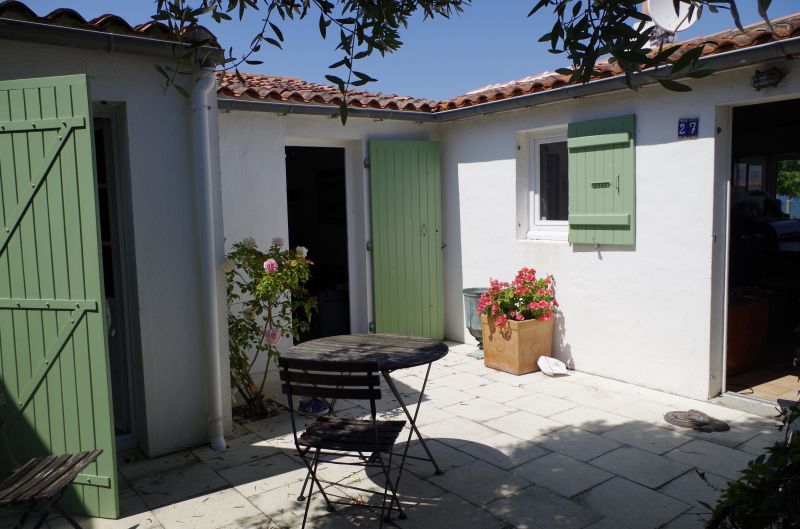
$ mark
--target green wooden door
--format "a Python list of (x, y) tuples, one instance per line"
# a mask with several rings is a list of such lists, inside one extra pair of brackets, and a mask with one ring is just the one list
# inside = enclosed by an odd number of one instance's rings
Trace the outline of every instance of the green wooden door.
[(370, 170), (372, 218), (372, 247), (375, 327), (376, 332), (418, 336), (440, 339), (444, 337), (441, 213), (441, 186), (438, 143), (422, 141), (381, 141), (370, 141)]
[[(103, 449), (101, 457), (81, 474), (65, 499), (68, 507), (94, 516), (118, 517), (116, 461), (103, 304), (102, 278), (90, 99), (85, 75), (70, 76), (0, 82), (0, 365), (3, 429), (10, 441), (13, 458), (21, 462), (35, 456)], [(1, 462), (7, 471), (10, 461), (5, 453)]]

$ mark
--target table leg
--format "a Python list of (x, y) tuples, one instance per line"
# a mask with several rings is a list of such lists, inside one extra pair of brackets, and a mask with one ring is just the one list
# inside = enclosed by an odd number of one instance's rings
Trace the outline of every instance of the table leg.
[(413, 433), (416, 435), (420, 443), (434, 467), (436, 476), (442, 474), (442, 472), (435, 460), (423, 437), (416, 426), (416, 422), (424, 394), (432, 363), (428, 365), (415, 412), (412, 417), (399, 391), (390, 376), (390, 371), (382, 371), (383, 376), (393, 394), (400, 404), (404, 412), (410, 423), (411, 430), (408, 435), (400, 465), (398, 477), (398, 481), (402, 473), (411, 439)]

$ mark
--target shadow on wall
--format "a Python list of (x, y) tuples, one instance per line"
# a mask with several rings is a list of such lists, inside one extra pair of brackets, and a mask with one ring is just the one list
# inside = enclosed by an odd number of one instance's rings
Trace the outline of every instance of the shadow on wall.
[(605, 244), (595, 245), (570, 243), (573, 253), (596, 253), (598, 260), (603, 261), (603, 252), (613, 252), (617, 253), (622, 252), (627, 252), (629, 253), (636, 252), (636, 245), (615, 245)]
[(556, 315), (553, 333), (553, 346), (552, 353), (553, 357), (565, 363), (569, 369), (575, 369), (574, 360), (572, 356), (571, 346), (566, 340), (566, 327), (564, 313), (560, 311)]
[[(462, 342), (467, 335), (464, 320), (464, 313), (462, 289), (468, 287), (463, 285), (463, 259), (461, 245), (460, 197), (457, 171), (453, 174), (443, 166), (441, 170), (442, 186), (444, 190), (442, 204), (442, 243), (443, 275), (445, 323), (445, 339)], [(445, 153), (441, 154), (443, 160)]]

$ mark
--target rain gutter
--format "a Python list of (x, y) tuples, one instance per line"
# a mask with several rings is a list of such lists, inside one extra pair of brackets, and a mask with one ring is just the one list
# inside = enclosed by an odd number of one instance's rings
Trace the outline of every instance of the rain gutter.
[[(539, 106), (561, 101), (587, 97), (631, 89), (626, 84), (623, 76), (615, 76), (582, 84), (572, 85), (451, 110), (427, 112), (381, 109), (348, 108), (348, 116), (381, 120), (397, 120), (424, 123), (443, 123)], [(701, 67), (721, 72), (743, 68), (766, 62), (792, 59), (800, 54), (800, 36), (752, 47), (707, 56), (700, 61)], [(221, 111), (260, 111), (285, 115), (315, 115), (336, 118), (339, 114), (338, 107), (300, 103), (247, 100), (218, 96), (218, 105)], [(658, 79), (650, 72), (646, 71), (633, 76), (632, 85), (636, 88), (656, 84)]]
[[(0, 39), (14, 40), (69, 47), (98, 50), (113, 53), (130, 53), (175, 58), (177, 51), (192, 49), (190, 44), (173, 42), (168, 40), (132, 35), (113, 33), (83, 28), (68, 27), (38, 22), (5, 18), (0, 18)], [(224, 51), (218, 48), (208, 46), (195, 48), (197, 62), (205, 66), (221, 64), (224, 59)]]
[(227, 365), (227, 332), (225, 304), (225, 279), (221, 268), (224, 258), (221, 177), (218, 142), (219, 138), (215, 92), (216, 82), (214, 70), (202, 70), (192, 89), (191, 98), (192, 118), (191, 137), (193, 157), (194, 181), (196, 185), (197, 228), (201, 282), (202, 310), (208, 367), (208, 433), (210, 446), (215, 451), (225, 450), (226, 446), (224, 435), (224, 414), (225, 406), (223, 391), (228, 385), (223, 373)]

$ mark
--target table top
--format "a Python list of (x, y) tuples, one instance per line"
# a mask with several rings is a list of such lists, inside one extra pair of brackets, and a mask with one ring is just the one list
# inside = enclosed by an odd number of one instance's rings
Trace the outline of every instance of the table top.
[(353, 362), (364, 361), (377, 361), (380, 370), (387, 371), (424, 365), (440, 359), (448, 353), (448, 346), (441, 341), (417, 337), (382, 334), (355, 334), (326, 337), (304, 342), (291, 348), (284, 356), (288, 358), (313, 360)]

